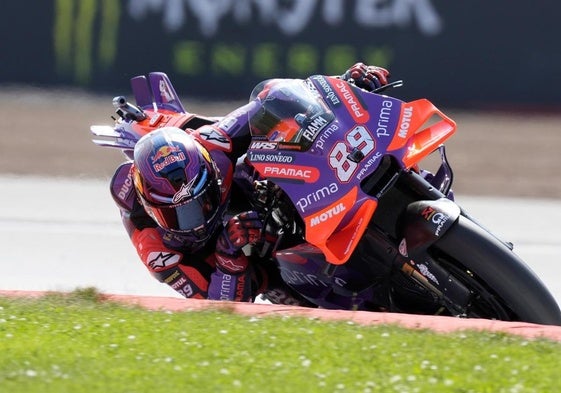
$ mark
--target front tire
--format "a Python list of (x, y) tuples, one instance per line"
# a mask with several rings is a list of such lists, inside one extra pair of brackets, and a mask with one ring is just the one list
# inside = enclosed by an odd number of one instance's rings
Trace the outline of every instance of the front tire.
[(429, 252), (440, 264), (470, 289), (473, 294), (467, 317), (474, 317), (507, 320), (515, 320), (548, 325), (561, 325), (561, 312), (554, 298), (542, 282), (522, 260), (505, 245), (485, 230), (464, 216), (460, 216), (455, 224), (431, 248)]

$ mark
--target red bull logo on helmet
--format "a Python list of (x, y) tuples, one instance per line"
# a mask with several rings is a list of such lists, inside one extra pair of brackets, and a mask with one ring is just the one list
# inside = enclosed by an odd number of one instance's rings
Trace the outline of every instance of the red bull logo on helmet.
[(184, 161), (186, 160), (186, 156), (181, 150), (180, 148), (173, 146), (163, 146), (157, 150), (152, 159), (152, 164), (155, 171), (159, 172), (167, 166), (175, 162)]

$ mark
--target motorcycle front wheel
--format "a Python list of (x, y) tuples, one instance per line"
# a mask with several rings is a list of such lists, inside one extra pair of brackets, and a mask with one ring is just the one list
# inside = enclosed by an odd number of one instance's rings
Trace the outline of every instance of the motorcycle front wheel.
[(525, 262), (494, 236), (466, 217), (460, 216), (455, 224), (428, 251), (438, 263), (466, 286), (472, 294), (467, 311), (467, 317), (519, 321), (550, 325), (561, 325), (561, 312), (557, 303), (546, 287)]

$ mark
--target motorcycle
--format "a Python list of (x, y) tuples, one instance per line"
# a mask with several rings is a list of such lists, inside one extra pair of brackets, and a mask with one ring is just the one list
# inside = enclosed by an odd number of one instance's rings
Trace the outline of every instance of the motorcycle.
[[(263, 243), (254, 253), (260, 262), (273, 264), (286, 284), (313, 305), (324, 308), (397, 312), (506, 320), (561, 325), (561, 313), (558, 305), (543, 283), (513, 251), (513, 245), (499, 239), (480, 224), (455, 202), (452, 188), (453, 173), (443, 144), (456, 130), (456, 123), (426, 99), (407, 102), (383, 94), (384, 89), (400, 86), (401, 82), (395, 82), (373, 92), (367, 92), (339, 78), (316, 75), (304, 80), (281, 80), (259, 85), (251, 95), (260, 101), (259, 110), (250, 117), (252, 139), (244, 161), (254, 168), (265, 191), (265, 203), (258, 203), (267, 228), (275, 233), (275, 243)], [(163, 115), (168, 123), (185, 111), (165, 74), (149, 73), (149, 83), (140, 76), (131, 81), (138, 106), (127, 103), (121, 96), (114, 102), (121, 119), (114, 128), (94, 126), (90, 129), (95, 135), (109, 137), (111, 141), (93, 140), (100, 145), (118, 147), (130, 156), (136, 140), (151, 128), (137, 125)], [(419, 165), (432, 153), (439, 154), (439, 166), (433, 175)], [(193, 124), (209, 124), (217, 119), (190, 115)], [(263, 296), (272, 303), (280, 302), (272, 290)]]

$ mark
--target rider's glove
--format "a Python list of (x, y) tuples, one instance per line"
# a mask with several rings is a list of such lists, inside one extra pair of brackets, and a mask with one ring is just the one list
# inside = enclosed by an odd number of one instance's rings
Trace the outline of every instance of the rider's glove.
[(261, 232), (263, 225), (258, 213), (254, 211), (248, 211), (239, 214), (231, 218), (226, 225), (217, 242), (216, 249), (217, 252), (224, 255), (238, 255), (240, 250), (245, 246), (249, 244), (255, 244), (261, 239)]
[(254, 181), (253, 184), (254, 189), (252, 197), (252, 202), (258, 210), (264, 211), (268, 211), (269, 195), (269, 189), (267, 180), (260, 181)]
[(359, 62), (348, 69), (341, 77), (345, 80), (355, 84), (358, 87), (368, 91), (372, 91), (385, 85), (388, 84), (388, 79), (390, 75), (389, 71), (384, 68), (376, 66), (368, 66), (363, 63)]
[[(265, 214), (269, 212), (273, 222), (268, 220), (267, 225), (263, 231), (266, 236), (272, 235), (277, 236), (277, 230), (295, 222), (293, 214), (294, 210), (293, 206), (287, 202), (288, 199), (282, 190), (279, 186), (267, 180), (261, 180), (259, 181), (254, 181), (254, 191), (251, 199), (254, 206), (259, 212)], [(270, 229), (276, 227), (275, 231)]]
[(217, 269), (211, 276), (208, 291), (208, 298), (212, 300), (250, 301), (252, 297), (251, 271), (248, 259), (241, 249), (248, 244), (255, 244), (261, 237), (262, 223), (257, 212), (249, 211), (237, 215), (231, 218), (217, 240), (215, 256)]
[(253, 183), (253, 187), (252, 202), (255, 206), (257, 210), (261, 212), (265, 212), (269, 210), (274, 202), (281, 196), (282, 192), (281, 188), (268, 180), (254, 180)]

